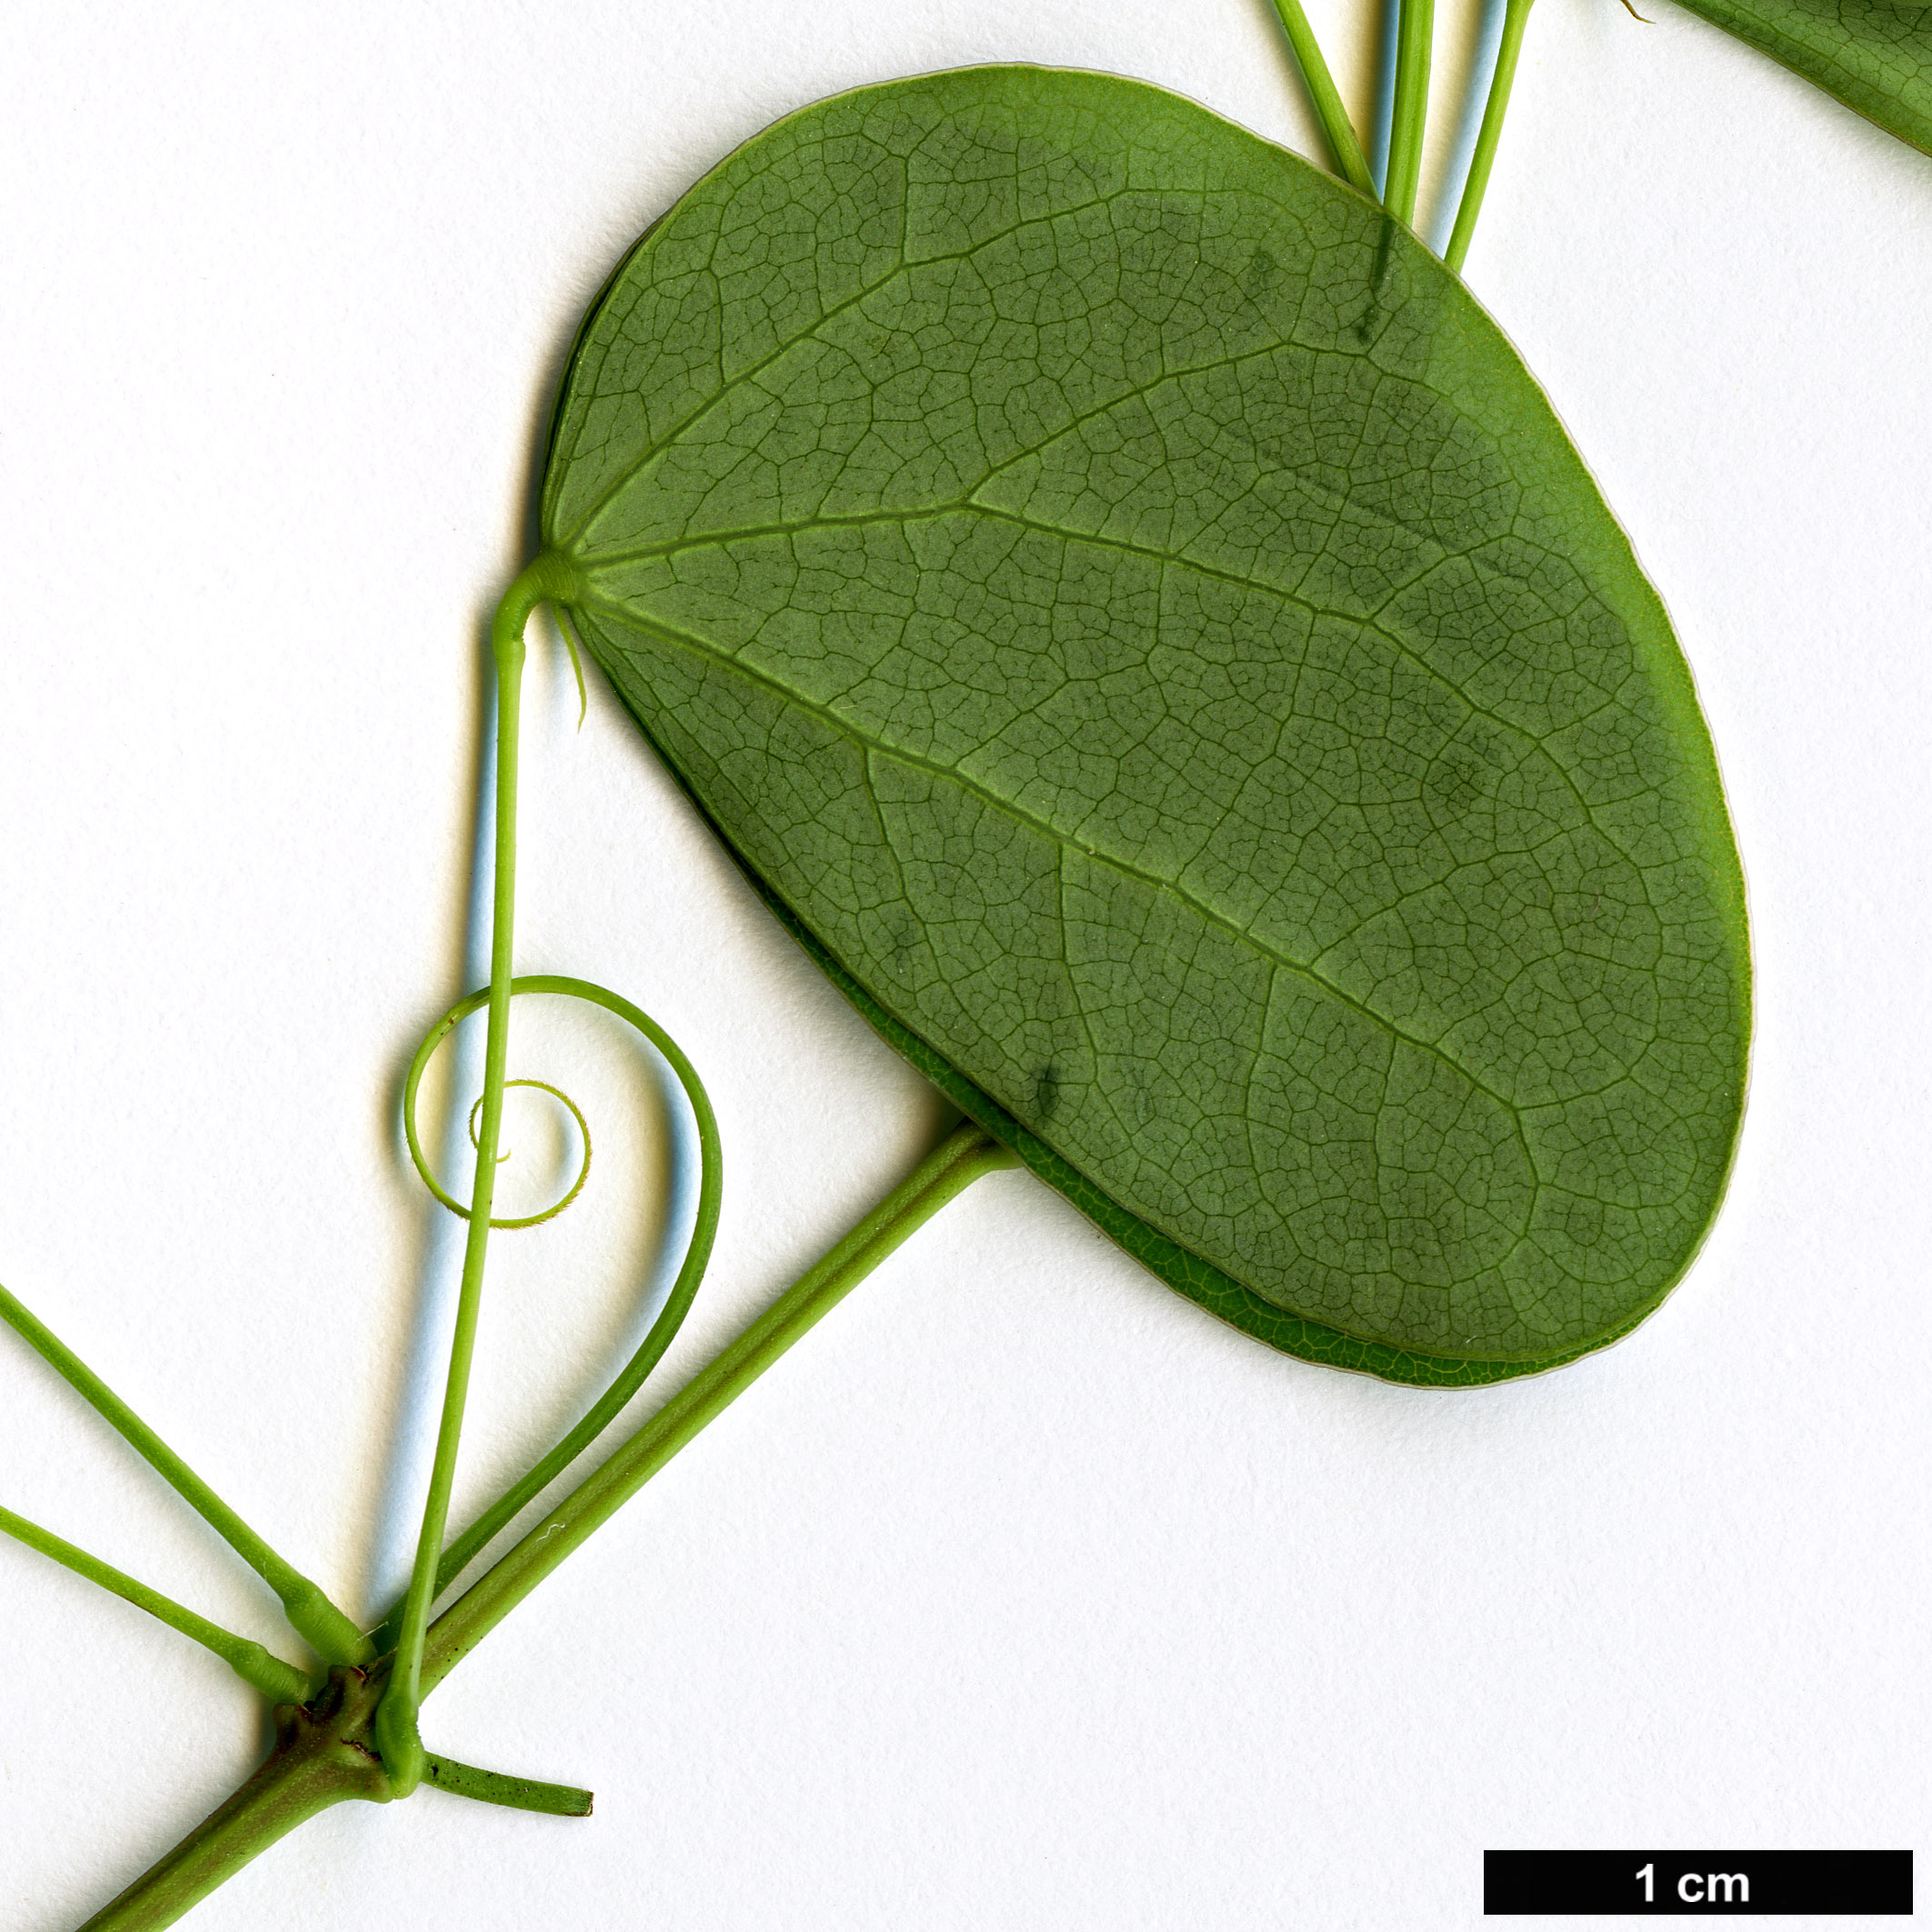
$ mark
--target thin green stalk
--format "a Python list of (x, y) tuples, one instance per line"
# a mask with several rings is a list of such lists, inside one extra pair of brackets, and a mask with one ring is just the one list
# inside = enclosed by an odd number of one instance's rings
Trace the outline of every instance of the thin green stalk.
[(260, 1646), (219, 1626), (10, 1510), (0, 1507), (0, 1530), (146, 1613), (205, 1647), (275, 1705), (302, 1704), (310, 1696), (308, 1677)]
[(1433, 0), (1401, 0), (1387, 172), (1383, 205), (1396, 220), (1413, 230), (1417, 195), (1432, 56)]
[(455, 1796), (516, 1809), (559, 1817), (587, 1817), (593, 1813), (593, 1796), (588, 1790), (493, 1772), (433, 1754), (425, 1754), (424, 1782)]
[(1300, 0), (1274, 0), (1274, 5), (1339, 170), (1352, 185), (1373, 199), (1376, 193), (1367, 161)]
[(557, 566), (546, 554), (518, 576), (500, 604), (490, 626), (498, 704), (492, 946), (484, 1089), (475, 1136), (475, 1161), (463, 1269), (437, 1443), (392, 1675), (376, 1719), (377, 1744), (396, 1795), (408, 1796), (423, 1775), (424, 1753), (417, 1724), (422, 1650), (443, 1546), (473, 1357), (496, 1184), (512, 987), (521, 677), (526, 654), (524, 629), (536, 606), (548, 596)]
[(0, 1316), (77, 1391), (215, 1530), (275, 1593), (292, 1627), (325, 1663), (357, 1664), (374, 1653), (354, 1621), (330, 1600), (319, 1587), (282, 1558), (90, 1369), (10, 1292), (0, 1286)]
[(625, 1442), (604, 1464), (559, 1503), (439, 1618), (429, 1631), (422, 1662), (421, 1685), (425, 1695), (500, 1621), (676, 1455), (922, 1225), (979, 1176), (1017, 1164), (1016, 1157), (973, 1122), (965, 1123), (718, 1356)]
[(1501, 135), (1532, 0), (1508, 0), (1486, 108), (1452, 233), (1444, 258), (1447, 266), (1459, 273), (1463, 265), (1483, 202)]

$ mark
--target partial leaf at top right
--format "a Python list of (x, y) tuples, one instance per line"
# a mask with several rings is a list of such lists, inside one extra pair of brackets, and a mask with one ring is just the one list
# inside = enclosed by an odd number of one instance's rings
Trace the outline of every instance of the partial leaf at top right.
[(1922, 151), (1932, 154), (1932, 5), (1891, 5), (1884, 0), (1681, 0), (1686, 7), (1755, 46), (1832, 95), (1861, 115)]

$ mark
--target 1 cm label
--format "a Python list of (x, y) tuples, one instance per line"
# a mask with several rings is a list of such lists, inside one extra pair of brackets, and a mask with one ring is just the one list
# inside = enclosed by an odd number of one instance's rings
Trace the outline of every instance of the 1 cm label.
[[(1692, 1871), (1682, 1874), (1677, 1881), (1677, 1897), (1684, 1904), (1748, 1904), (1751, 1896), (1747, 1873), (1704, 1874)], [(1646, 1904), (1655, 1903), (1655, 1865), (1653, 1861), (1638, 1868), (1634, 1876), (1643, 1886)]]

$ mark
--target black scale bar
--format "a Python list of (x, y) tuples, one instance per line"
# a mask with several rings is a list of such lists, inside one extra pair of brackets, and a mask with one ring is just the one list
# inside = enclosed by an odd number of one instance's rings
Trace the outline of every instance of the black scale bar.
[(1913, 1853), (1907, 1850), (1819, 1851), (1488, 1850), (1484, 1853), (1484, 1915), (1911, 1915), (1913, 1911)]

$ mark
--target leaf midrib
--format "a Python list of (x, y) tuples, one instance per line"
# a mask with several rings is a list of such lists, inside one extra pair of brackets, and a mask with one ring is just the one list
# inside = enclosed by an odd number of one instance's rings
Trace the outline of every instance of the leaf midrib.
[[(1168, 566), (1182, 567), (1236, 588), (1281, 598), (1312, 616), (1367, 628), (1478, 717), (1539, 751), (1588, 825), (1630, 867), (1647, 907), (1657, 914), (1642, 866), (1614, 834), (1604, 828), (1562, 762), (1550, 755), (1536, 734), (1477, 703), (1398, 636), (1377, 621), (1382, 611), (1416, 580), (1411, 576), (1363, 614), (1327, 606), (1292, 590), (1215, 566), (1177, 552), (1164, 552), (1118, 536), (1075, 531), (973, 500), (993, 479), (1131, 400), (1196, 375), (1299, 348), (1313, 355), (1346, 354), (1278, 335), (1237, 353), (1176, 368), (1119, 390), (986, 470), (958, 497), (916, 509), (815, 517), (790, 523), (736, 526), (618, 552), (576, 551), (577, 542), (597, 516), (704, 415), (836, 319), (887, 288), (895, 279), (936, 262), (965, 261), (1029, 228), (1048, 226), (1094, 208), (1107, 206), (1138, 191), (1129, 187), (1004, 226), (966, 248), (906, 259), (902, 203), (898, 258), (890, 271), (822, 313), (812, 324), (727, 378), (721, 370), (716, 388), (625, 466), (555, 547), (572, 556), (580, 569), (602, 569), (764, 536), (786, 536), (813, 529), (908, 524), (967, 512), (1074, 542), (1086, 542)], [(1426, 542), (1439, 555), (1419, 576), (1453, 557), (1472, 562), (1472, 551), (1446, 546), (1431, 532), (1381, 510), (1371, 511), (1298, 465), (1284, 464), (1276, 469), (1337, 506), (1372, 516)], [(1566, 728), (1572, 730), (1616, 705), (1607, 696), (1601, 705), (1577, 714)], [(1454, 408), (1448, 396), (1411, 376), (1404, 377)]]
[[(576, 561), (576, 567), (585, 574), (766, 536), (786, 537), (814, 530), (921, 523), (959, 515), (981, 516), (1059, 539), (1118, 551), (1166, 567), (1184, 569), (1235, 588), (1281, 599), (1311, 616), (1370, 631), (1433, 682), (1454, 696), (1471, 714), (1540, 753), (1590, 826), (1629, 866), (1652, 912), (1657, 913), (1641, 865), (1613, 833), (1602, 826), (1568, 771), (1529, 729), (1481, 705), (1396, 632), (1378, 622), (1380, 614), (1416, 580), (1398, 586), (1366, 614), (1324, 606), (1295, 591), (1209, 565), (1180, 553), (1160, 551), (1115, 536), (1070, 530), (1010, 511), (977, 503), (966, 496), (916, 511), (860, 513), (843, 517), (819, 517), (796, 523), (729, 529), (615, 556), (599, 556)], [(1571, 730), (1615, 706), (1616, 698), (1607, 696), (1601, 705), (1577, 714), (1564, 729)], [(1442, 560), (1471, 560), (1471, 552), (1449, 550), (1438, 545)]]
[(876, 741), (820, 701), (803, 695), (773, 676), (723, 652), (703, 639), (589, 593), (581, 599), (620, 627), (642, 630), (762, 686), (785, 702), (811, 714), (866, 753), (891, 759), (963, 790), (993, 810), (1045, 838), (1062, 850), (1079, 852), (1096, 863), (1178, 900), (1210, 926), (1259, 954), (1276, 967), (1305, 978), (1391, 1036), (1431, 1056), (1507, 1113), (1527, 1157), (1529, 1151), (1522, 1126), (1523, 1106), (1493, 1089), (1441, 1046), (1402, 1028), (1309, 965), (1291, 957), (1202, 900), (1184, 886), (1112, 854), (1082, 845), (1044, 819), (951, 766), (907, 750)]

